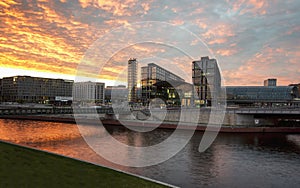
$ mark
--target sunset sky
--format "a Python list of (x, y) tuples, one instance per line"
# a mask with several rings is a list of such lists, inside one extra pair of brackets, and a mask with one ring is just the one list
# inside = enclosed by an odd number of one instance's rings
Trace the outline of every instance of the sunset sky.
[[(42, 0), (0, 0), (1, 17), (0, 28), (0, 77), (19, 75), (25, 75), (73, 79), (81, 62), (92, 53), (97, 54), (98, 58), (86, 70), (88, 75), (108, 80), (114, 80), (126, 71), (126, 61), (131, 57), (135, 57), (143, 63), (152, 62), (159, 62), (161, 66), (172, 70), (188, 80), (191, 76), (191, 61), (206, 55), (217, 59), (219, 63), (226, 85), (263, 85), (263, 79), (277, 77), (279, 85), (286, 85), (292, 83), (300, 83), (300, 0), (209, 0), (205, 1), (195, 0), (172, 0), (168, 1), (148, 0), (62, 0), (58, 1)], [(183, 48), (193, 55), (189, 57), (180, 50)], [(106, 65), (100, 72), (93, 66)], [(153, 43), (147, 40), (149, 36), (156, 38)], [(113, 57), (102, 57), (112, 53)], [(146, 22), (143, 26), (135, 23)], [(93, 70), (95, 74), (90, 74), (88, 70)], [(193, 36), (200, 40), (195, 42)], [(207, 52), (201, 48), (208, 47)], [(153, 22), (155, 26), (146, 23)], [(124, 46), (118, 44), (129, 44)], [(189, 46), (185, 48), (180, 45)], [(192, 33), (189, 37), (187, 33)]]

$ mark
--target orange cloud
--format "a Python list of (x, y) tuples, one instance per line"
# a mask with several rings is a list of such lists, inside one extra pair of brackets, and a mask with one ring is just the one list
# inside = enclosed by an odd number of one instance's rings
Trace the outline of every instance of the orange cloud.
[(217, 38), (219, 39), (214, 39), (208, 42), (208, 44), (212, 45), (213, 44), (222, 44), (227, 42), (227, 38)]
[(234, 1), (233, 3), (229, 0), (227, 0), (228, 5), (229, 4), (232, 4), (232, 11), (236, 12), (240, 11), (239, 14), (242, 15), (248, 13), (250, 13), (256, 15), (263, 15), (267, 13), (268, 2), (265, 0), (246, 0), (248, 1), (242, 0)]
[(129, 25), (128, 21), (124, 19), (111, 19), (113, 20), (108, 20), (103, 23), (110, 25), (111, 27), (115, 27), (123, 25)]
[(234, 30), (230, 25), (226, 24), (221, 24), (214, 26), (208, 29), (210, 30), (207, 31), (203, 34), (202, 35), (204, 38), (209, 39), (217, 37), (228, 37), (233, 36), (235, 35)]
[(98, 8), (111, 13), (114, 15), (119, 16), (129, 16), (133, 13), (132, 12), (130, 8), (136, 4), (136, 1), (134, 0), (126, 0), (122, 1), (120, 0), (116, 1), (112, 0), (79, 0), (80, 5), (81, 3), (82, 8), (86, 8), (90, 6)]
[(255, 54), (242, 65), (238, 69), (228, 70), (223, 71), (223, 75), (225, 75), (226, 81), (228, 83), (231, 85), (261, 85), (264, 79), (270, 77), (274, 77), (278, 79), (280, 85), (287, 85), (291, 83), (299, 83), (299, 76), (300, 72), (299, 67), (300, 52), (296, 51), (289, 52), (291, 51), (281, 48), (273, 48), (266, 46), (261, 51)]
[[(232, 26), (228, 24), (217, 24), (213, 26), (208, 26), (208, 28), (206, 32), (202, 34), (202, 36), (208, 45), (219, 45), (227, 43), (230, 39), (230, 37), (236, 36), (234, 30)], [(224, 54), (224, 51), (219, 51), (219, 55), (220, 53)]]
[(148, 3), (142, 3), (141, 5), (144, 11), (144, 14), (148, 14), (147, 13), (150, 9), (150, 4)]
[[(107, 67), (101, 72), (101, 78), (114, 79), (119, 72), (123, 71), (124, 65), (131, 56), (140, 59), (150, 57), (164, 58), (167, 62), (171, 62), (185, 72), (191, 72), (191, 60), (185, 59), (183, 54), (178, 54), (176, 50), (160, 46), (167, 40), (170, 46), (180, 45), (178, 41), (182, 39), (182, 43), (192, 44), (189, 50), (199, 44), (198, 40), (187, 40), (177, 32), (169, 31), (170, 35), (163, 36), (158, 34), (160, 29), (149, 34), (156, 37), (159, 44), (152, 45), (144, 44), (133, 44), (133, 38), (143, 40), (148, 33), (146, 28), (135, 28), (132, 22), (156, 19), (179, 25), (183, 24), (196, 33), (203, 32), (200, 36), (214, 51), (218, 55), (222, 56), (231, 63), (237, 63), (230, 66), (233, 70), (226, 70), (225, 76), (231, 83), (244, 84), (262, 83), (258, 79), (264, 79), (266, 74), (283, 79), (285, 83), (299, 77), (299, 68), (300, 50), (297, 44), (296, 36), (300, 29), (297, 24), (286, 20), (286, 25), (281, 29), (268, 27), (270, 34), (275, 35), (278, 29), (280, 33), (280, 46), (276, 41), (272, 41), (273, 48), (265, 46), (260, 52), (248, 58), (248, 53), (238, 53), (241, 48), (240, 44), (244, 44), (243, 48), (252, 52), (260, 45), (247, 45), (248, 28), (252, 27), (252, 20), (245, 22), (237, 19), (239, 30), (230, 19), (234, 20), (237, 13), (242, 14), (259, 15), (266, 14), (271, 4), (266, 1), (252, 0), (239, 0), (235, 1), (227, 0), (228, 4), (232, 5), (230, 11), (235, 13), (226, 15), (220, 19), (215, 18), (223, 14), (222, 10), (212, 11), (212, 5), (193, 2), (189, 5), (182, 6), (176, 2), (162, 4), (152, 0), (141, 3), (136, 0), (81, 0), (74, 2), (63, 0), (58, 1), (42, 0), (28, 2), (26, 5), (12, 0), (2, 0), (0, 4), (1, 12), (0, 33), (0, 66), (68, 74), (74, 75), (81, 60), (85, 55), (90, 46), (100, 39), (100, 43), (106, 46), (104, 50), (95, 52), (95, 57), (91, 57), (91, 63), (87, 64), (84, 74), (88, 76), (98, 77), (99, 73), (95, 69), (100, 63), (106, 63)], [(124, 25), (126, 32), (121, 31), (115, 35), (109, 34), (116, 28)], [(117, 53), (109, 60), (97, 56), (104, 56), (111, 52)], [(129, 48), (119, 49), (118, 42), (128, 44)], [(254, 31), (259, 33), (264, 26), (257, 22), (258, 29)], [(208, 55), (202, 50), (197, 50), (196, 55)], [(289, 45), (285, 49), (290, 39), (296, 45)], [(283, 72), (281, 63), (286, 63)], [(162, 11), (163, 15), (157, 15), (157, 11)], [(168, 40), (168, 37), (179, 40)], [(282, 48), (275, 48), (276, 44)], [(249, 26), (243, 25), (250, 22)], [(109, 35), (105, 39), (101, 37)], [(238, 37), (235, 32), (240, 33)], [(234, 38), (234, 42), (229, 41)]]
[(183, 25), (184, 23), (184, 21), (179, 19), (174, 19), (176, 20), (171, 20), (171, 23), (175, 25)]
[(237, 53), (237, 50), (233, 49), (219, 49), (221, 50), (217, 50), (216, 53), (222, 56), (231, 56)]
[(0, 38), (1, 43), (0, 44), (0, 66), (52, 72), (67, 74), (75, 74), (77, 65), (83, 56), (86, 49), (93, 41), (99, 38), (100, 34), (104, 33), (106, 29), (101, 29), (83, 23), (76, 19), (72, 16), (68, 18), (58, 11), (54, 11), (52, 2), (39, 1), (35, 4), (29, 4), (28, 6), (38, 8), (39, 11), (27, 10), (21, 10), (20, 6), (12, 1), (2, 1), (9, 6), (14, 6), (14, 8), (5, 8), (6, 6), (1, 11), (2, 21), (0, 30), (3, 35)]
[(12, 0), (3, 0), (1, 1), (0, 2), (0, 6), (7, 8), (8, 8), (12, 5), (20, 4)]

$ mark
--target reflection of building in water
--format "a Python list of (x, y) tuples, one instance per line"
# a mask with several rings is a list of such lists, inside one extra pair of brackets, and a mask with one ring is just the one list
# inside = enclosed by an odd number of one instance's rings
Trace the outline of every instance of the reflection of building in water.
[(72, 89), (74, 81), (70, 80), (59, 79), (43, 78), (39, 77), (23, 76), (14, 76), (12, 77), (4, 77), (1, 81), (1, 97), (3, 102), (8, 102), (31, 103), (55, 103), (58, 98), (63, 99), (61, 98), (68, 99), (70, 103), (72, 99)]
[(201, 57), (201, 60), (193, 61), (192, 64), (192, 78), (195, 88), (198, 99), (194, 101), (196, 106), (207, 105), (211, 105), (211, 103), (213, 99), (217, 99), (221, 91), (221, 78), (220, 73), (216, 59), (209, 59), (209, 57)]
[(94, 102), (98, 104), (104, 104), (104, 95), (105, 83), (95, 82), (87, 81), (89, 82), (78, 82), (74, 83), (74, 87), (73, 92), (74, 101), (79, 102)]
[(137, 60), (134, 58), (128, 60), (128, 81), (127, 79), (128, 85), (128, 102), (136, 102), (137, 98), (137, 80), (138, 64)]
[[(182, 78), (167, 70), (153, 63), (148, 64), (148, 65), (141, 68), (141, 75), (142, 97), (142, 103), (147, 106), (151, 100), (151, 99), (158, 98), (162, 99), (166, 104), (172, 106), (187, 105), (191, 105), (190, 99), (192, 95), (191, 92), (191, 87), (187, 87), (190, 89), (185, 89), (186, 87), (185, 85), (192, 85), (185, 82)], [(179, 99), (183, 96), (182, 100)]]

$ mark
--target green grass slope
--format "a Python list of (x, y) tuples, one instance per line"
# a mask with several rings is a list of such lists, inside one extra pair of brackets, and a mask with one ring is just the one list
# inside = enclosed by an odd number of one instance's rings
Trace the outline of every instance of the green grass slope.
[(0, 142), (0, 187), (154, 187), (165, 187), (162, 185), (158, 184), (133, 176), (91, 164), (60, 156), (18, 146), (6, 143)]

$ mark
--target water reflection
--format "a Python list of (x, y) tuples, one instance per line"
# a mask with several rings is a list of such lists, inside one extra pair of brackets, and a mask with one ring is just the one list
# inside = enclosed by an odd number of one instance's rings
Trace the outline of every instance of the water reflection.
[[(300, 135), (294, 134), (233, 134), (229, 133), (219, 134), (217, 138), (211, 147), (203, 153), (198, 152), (199, 143), (203, 134), (200, 132), (196, 132), (187, 146), (175, 156), (165, 162), (154, 166), (142, 168), (135, 168), (125, 167), (113, 164), (99, 156), (86, 144), (79, 133), (77, 126), (73, 124), (66, 124), (49, 122), (6, 120), (0, 120), (0, 139), (49, 151), (84, 160), (124, 170), (180, 186), (185, 187), (201, 187), (205, 186), (220, 187), (298, 187), (300, 181), (298, 177), (300, 173)], [(173, 131), (163, 129), (155, 130), (149, 134), (132, 132), (120, 127), (109, 127), (107, 131), (116, 138), (124, 143), (134, 146), (145, 146), (154, 144), (167, 138)], [(130, 153), (123, 155), (124, 159), (130, 157)], [(112, 152), (115, 148), (110, 148)]]

